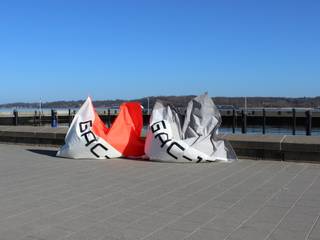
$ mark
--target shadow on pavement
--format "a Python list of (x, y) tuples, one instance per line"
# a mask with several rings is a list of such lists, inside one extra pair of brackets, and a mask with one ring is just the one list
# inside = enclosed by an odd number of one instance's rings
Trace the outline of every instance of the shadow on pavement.
[(37, 154), (49, 156), (54, 157), (56, 157), (57, 150), (51, 150), (35, 149), (26, 149), (26, 150)]

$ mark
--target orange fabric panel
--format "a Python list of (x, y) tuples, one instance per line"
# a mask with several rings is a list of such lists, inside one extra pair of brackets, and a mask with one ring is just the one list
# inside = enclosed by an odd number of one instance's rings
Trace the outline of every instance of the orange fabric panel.
[(140, 156), (144, 155), (144, 140), (141, 139), (141, 131), (143, 126), (143, 122), (141, 104), (132, 102), (130, 103), (125, 103), (120, 106), (120, 112), (110, 129), (107, 136), (107, 141), (115, 148), (125, 156)]
[(95, 110), (95, 117), (94, 122), (92, 128), (93, 132), (98, 136), (106, 140), (106, 137), (110, 129), (111, 128), (107, 128), (105, 124), (100, 118), (97, 112)]
[(95, 120), (93, 126), (93, 130), (97, 135), (105, 140), (125, 156), (133, 156), (135, 157), (144, 155), (144, 141), (141, 137), (141, 132), (143, 125), (143, 121), (141, 105), (135, 102), (128, 103), (124, 103), (120, 106), (120, 110), (119, 114), (109, 130), (101, 120), (97, 113), (95, 113)]

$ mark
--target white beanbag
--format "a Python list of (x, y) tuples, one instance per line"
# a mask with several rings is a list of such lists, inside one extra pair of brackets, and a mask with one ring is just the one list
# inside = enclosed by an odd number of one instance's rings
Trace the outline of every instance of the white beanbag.
[(212, 100), (206, 93), (195, 98), (188, 103), (186, 114), (184, 117), (171, 105), (157, 101), (153, 109), (147, 134), (145, 146), (145, 153), (150, 159), (163, 161), (182, 162), (200, 162), (205, 161), (209, 162), (218, 160), (225, 161), (237, 160), (235, 152), (229, 143), (219, 138), (217, 134), (221, 123), (221, 117), (219, 112)]
[(144, 140), (140, 138), (143, 124), (141, 105), (135, 102), (123, 103), (120, 107), (120, 111), (118, 115), (110, 128), (107, 128), (94, 108), (90, 98), (88, 98), (75, 116), (65, 138), (65, 143), (58, 152), (56, 156), (77, 159), (83, 158), (98, 159), (125, 157), (140, 157), (144, 155)]

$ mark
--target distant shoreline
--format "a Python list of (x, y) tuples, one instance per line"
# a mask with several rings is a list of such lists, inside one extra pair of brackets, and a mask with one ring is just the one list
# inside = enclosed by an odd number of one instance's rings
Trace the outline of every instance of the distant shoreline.
[[(283, 97), (247, 97), (247, 107), (259, 107), (259, 108), (263, 107), (268, 108), (272, 107), (277, 108), (295, 107), (300, 108), (320, 108), (320, 96), (316, 97), (289, 98)], [(135, 101), (140, 102), (145, 108), (148, 104), (148, 98), (150, 107), (151, 109), (157, 99), (170, 102), (179, 107), (185, 107), (190, 100), (195, 96), (193, 95), (188, 95), (186, 96), (154, 96), (137, 99), (127, 100), (120, 99), (112, 100), (103, 100), (93, 101), (95, 107), (106, 108), (116, 108), (124, 102), (131, 101)], [(214, 97), (212, 98), (216, 105), (219, 105), (225, 107), (231, 107), (240, 108), (244, 107), (245, 97)], [(68, 109), (79, 108), (85, 100), (79, 100), (77, 101), (64, 101), (42, 102), (40, 107), (49, 109), (54, 108), (61, 108)], [(35, 109), (39, 108), (39, 102), (28, 103), (22, 102), (16, 102), (12, 103), (0, 104), (0, 108), (4, 109), (6, 108), (11, 109), (18, 108), (31, 109)]]

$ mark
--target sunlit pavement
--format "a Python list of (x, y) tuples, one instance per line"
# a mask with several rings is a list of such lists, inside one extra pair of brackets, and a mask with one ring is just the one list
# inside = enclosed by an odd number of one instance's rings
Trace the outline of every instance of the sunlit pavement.
[(320, 164), (268, 161), (241, 160), (230, 163), (205, 163), (195, 164), (191, 163), (181, 164), (122, 159), (104, 160), (73, 160), (54, 157), (57, 149), (31, 146), (0, 144), (0, 239), (10, 239), (14, 240), (25, 239), (43, 239), (47, 240), (70, 239), (78, 240), (83, 239), (162, 239), (166, 240), (175, 239), (218, 239), (256, 240), (261, 239), (320, 239)]

